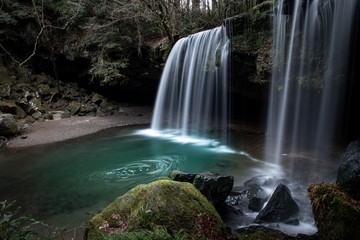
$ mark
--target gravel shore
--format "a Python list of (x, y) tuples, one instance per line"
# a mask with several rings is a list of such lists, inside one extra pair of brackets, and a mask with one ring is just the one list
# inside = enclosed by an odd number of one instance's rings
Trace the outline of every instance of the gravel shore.
[(74, 117), (57, 120), (51, 120), (43, 122), (34, 123), (28, 132), (20, 136), (18, 136), (8, 141), (7, 147), (12, 149), (15, 148), (27, 147), (52, 143), (58, 142), (86, 135), (95, 133), (99, 131), (114, 127), (129, 126), (134, 125), (147, 124), (151, 123), (152, 107), (124, 107), (121, 112), (113, 116), (99, 117), (92, 116)]

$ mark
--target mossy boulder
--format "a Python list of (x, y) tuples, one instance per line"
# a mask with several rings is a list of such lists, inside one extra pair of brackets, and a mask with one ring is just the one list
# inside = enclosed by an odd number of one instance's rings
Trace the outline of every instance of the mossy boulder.
[(225, 227), (219, 215), (211, 204), (207, 200), (192, 184), (188, 183), (165, 180), (160, 180), (147, 184), (139, 185), (117, 199), (100, 213), (91, 219), (87, 231), (87, 239), (92, 240), (96, 239), (103, 234), (107, 235), (114, 234), (118, 234), (122, 232), (132, 232), (147, 229), (165, 228), (170, 233), (174, 234), (180, 231), (187, 235), (199, 238), (218, 239), (225, 239)]
[(320, 239), (332, 240), (339, 239), (360, 239), (360, 204), (349, 196), (348, 194), (340, 190), (336, 185), (328, 183), (315, 183), (308, 186), (308, 195), (311, 201), (312, 208)]
[(4, 136), (6, 137), (13, 136), (19, 133), (19, 127), (13, 115), (9, 114), (0, 114), (0, 136)]

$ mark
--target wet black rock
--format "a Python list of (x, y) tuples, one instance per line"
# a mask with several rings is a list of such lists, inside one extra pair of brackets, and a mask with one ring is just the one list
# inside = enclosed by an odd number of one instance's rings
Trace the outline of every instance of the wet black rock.
[(185, 182), (189, 182), (193, 184), (214, 206), (218, 205), (223, 204), (225, 200), (229, 195), (233, 187), (234, 183), (234, 177), (229, 175), (222, 175), (215, 173), (207, 172), (198, 174), (186, 173), (176, 170), (174, 170), (169, 173), (169, 178), (170, 178), (176, 181)]
[(356, 140), (358, 141), (351, 142), (348, 146), (345, 152), (342, 156), (341, 161), (338, 172), (336, 183), (340, 188), (351, 195), (355, 200), (360, 200), (360, 140)]
[(252, 184), (250, 189), (249, 200), (248, 208), (253, 211), (258, 212), (262, 209), (264, 204), (268, 199), (269, 197), (265, 191), (257, 184)]
[(267, 222), (284, 222), (289, 220), (297, 216), (299, 212), (299, 208), (297, 204), (292, 197), (290, 191), (287, 186), (283, 184), (279, 184), (275, 190), (269, 201), (265, 207), (257, 216), (254, 222), (258, 223)]
[(194, 179), (197, 174), (187, 173), (178, 170), (174, 170), (169, 173), (169, 178), (170, 178), (175, 181), (186, 182), (193, 183)]
[(234, 181), (234, 177), (229, 175), (222, 175), (214, 173), (207, 172), (207, 173), (198, 174), (195, 178), (193, 184), (210, 202), (214, 205), (222, 204), (230, 193), (233, 187)]

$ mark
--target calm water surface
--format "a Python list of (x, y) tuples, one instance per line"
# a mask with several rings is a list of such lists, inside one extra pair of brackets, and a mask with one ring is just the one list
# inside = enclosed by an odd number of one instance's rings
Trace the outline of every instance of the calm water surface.
[(261, 137), (256, 134), (249, 136), (249, 140), (237, 139), (237, 143), (241, 144), (242, 148), (235, 148), (237, 144), (233, 143), (234, 147), (224, 146), (217, 142), (209, 140), (201, 141), (173, 137), (167, 138), (145, 135), (143, 131), (133, 128), (107, 130), (98, 134), (65, 142), (39, 147), (29, 148), (18, 150), (1, 150), (0, 155), (0, 200), (16, 200), (24, 213), (30, 214), (40, 220), (44, 220), (50, 224), (75, 226), (87, 222), (89, 217), (138, 184), (151, 182), (162, 176), (166, 176), (168, 172), (175, 169), (195, 173), (207, 171), (235, 175), (235, 184), (240, 185), (247, 179), (264, 172), (276, 172), (277, 168), (273, 165), (264, 163), (256, 158), (257, 152), (262, 141)]

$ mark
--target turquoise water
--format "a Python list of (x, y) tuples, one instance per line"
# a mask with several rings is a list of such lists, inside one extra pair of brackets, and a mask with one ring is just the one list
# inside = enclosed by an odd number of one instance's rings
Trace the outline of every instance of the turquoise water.
[(90, 216), (109, 204), (117, 197), (122, 195), (138, 184), (151, 182), (162, 176), (166, 176), (168, 172), (175, 169), (195, 173), (207, 171), (211, 171), (235, 176), (235, 184), (240, 185), (246, 180), (258, 174), (266, 172), (276, 171), (276, 167), (258, 160), (245, 150), (252, 148), (250, 140), (248, 146), (241, 144), (241, 149), (225, 146), (215, 140), (203, 139), (186, 139), (172, 135), (162, 137), (132, 128), (125, 129), (113, 129), (92, 136), (46, 146), (25, 149), (0, 152), (0, 200), (16, 200), (18, 205), (22, 207), (22, 211), (42, 220), (58, 225), (64, 224), (79, 225), (88, 220)]

